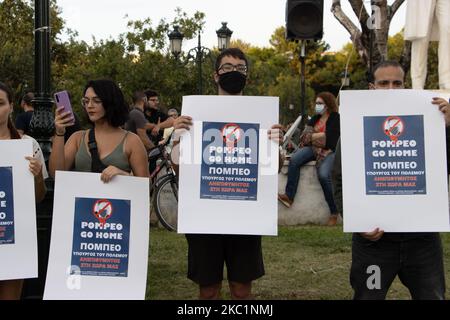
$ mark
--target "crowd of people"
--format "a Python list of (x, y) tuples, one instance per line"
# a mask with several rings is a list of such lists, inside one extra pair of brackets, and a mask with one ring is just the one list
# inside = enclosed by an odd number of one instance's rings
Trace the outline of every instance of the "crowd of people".
[[(166, 114), (160, 110), (158, 93), (152, 90), (136, 91), (133, 95), (133, 104), (131, 109), (127, 106), (123, 93), (114, 81), (107, 80), (89, 80), (83, 91), (82, 105), (92, 127), (74, 132), (66, 141), (68, 128), (73, 127), (75, 115), (61, 107), (55, 110), (55, 131), (52, 150), (49, 160), (49, 172), (52, 177), (57, 169), (101, 173), (101, 178), (106, 184), (117, 175), (147, 177), (156, 164), (148, 163), (148, 151), (173, 136), (174, 146), (179, 145), (179, 135), (175, 133), (192, 128), (193, 120), (189, 115), (179, 116), (176, 109), (172, 109)], [(438, 234), (390, 234), (376, 229), (368, 233), (354, 234), (352, 244), (352, 266), (350, 272), (350, 281), (355, 293), (354, 299), (383, 299), (397, 274), (415, 299), (444, 299), (445, 279), (441, 241)], [(233, 299), (250, 299), (252, 295), (252, 282), (265, 274), (261, 236), (236, 235), (186, 234), (188, 246), (188, 278), (198, 284), (200, 299), (220, 299), (224, 269), (226, 264), (228, 285)], [(315, 114), (310, 120), (301, 135), (297, 151), (292, 154), (289, 165), (288, 180), (284, 194), (278, 194), (278, 200), (288, 207), (292, 205), (298, 188), (300, 169), (310, 160), (316, 161), (318, 176), (330, 213), (329, 225), (335, 225), (339, 214), (343, 215), (342, 198), (342, 178), (340, 174), (340, 126), (338, 108), (335, 97), (329, 91), (317, 94), (315, 101)], [(242, 95), (249, 75), (249, 66), (246, 56), (240, 49), (230, 48), (221, 52), (216, 61), (214, 76), (219, 95)], [(31, 139), (27, 134), (27, 126), (32, 108), (29, 103), (33, 98), (27, 94), (23, 99), (24, 115), (17, 118), (17, 130), (10, 119), (13, 98), (10, 90), (6, 85), (0, 84), (0, 139)], [(372, 89), (398, 89), (404, 87), (404, 72), (400, 64), (386, 60), (374, 68)], [(30, 170), (35, 177), (36, 201), (40, 201), (45, 193), (44, 180), (47, 176), (42, 153), (34, 139), (35, 156), (27, 158), (30, 163)], [(366, 267), (372, 263), (382, 264), (382, 285), (380, 289), (368, 290), (366, 284), (367, 278)], [(0, 298), (19, 298), (21, 281), (1, 281), (0, 286)], [(447, 126), (450, 126), (450, 104), (445, 99), (437, 98), (430, 102), (430, 109), (434, 105), (441, 110)], [(268, 132), (268, 138), (281, 144), (283, 140), (282, 125), (274, 124)], [(174, 148), (173, 157), (178, 158), (177, 148)]]

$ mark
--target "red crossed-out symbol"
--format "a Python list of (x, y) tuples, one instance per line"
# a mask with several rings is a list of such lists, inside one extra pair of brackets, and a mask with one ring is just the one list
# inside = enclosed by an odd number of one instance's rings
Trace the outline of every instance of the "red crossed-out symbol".
[(234, 123), (230, 123), (225, 125), (222, 130), (222, 135), (225, 143), (228, 147), (232, 147), (242, 138), (243, 134), (243, 133), (242, 129), (238, 125)]
[(386, 119), (383, 125), (383, 129), (386, 135), (393, 141), (397, 141), (399, 136), (403, 134), (405, 128), (404, 123), (400, 117), (395, 116), (391, 116)]
[(107, 219), (109, 219), (112, 215), (113, 209), (112, 205), (110, 201), (105, 199), (100, 199), (95, 202), (93, 206), (93, 212), (94, 216), (98, 219), (102, 227), (105, 223)]

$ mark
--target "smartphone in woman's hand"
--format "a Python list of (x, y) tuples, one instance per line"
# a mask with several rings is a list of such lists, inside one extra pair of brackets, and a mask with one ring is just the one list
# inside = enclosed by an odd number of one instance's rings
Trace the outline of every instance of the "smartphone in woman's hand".
[(64, 107), (63, 111), (61, 112), (69, 112), (72, 114), (70, 115), (73, 119), (72, 125), (75, 122), (73, 110), (71, 104), (69, 95), (67, 91), (65, 89), (64, 91), (58, 92), (54, 94), (54, 96), (57, 108)]

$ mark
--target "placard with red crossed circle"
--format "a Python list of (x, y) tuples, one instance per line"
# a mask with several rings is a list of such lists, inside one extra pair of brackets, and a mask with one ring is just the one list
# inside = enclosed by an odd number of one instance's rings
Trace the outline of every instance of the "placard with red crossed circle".
[(92, 276), (127, 277), (128, 273), (129, 247), (130, 217), (130, 200), (110, 199), (84, 198), (77, 197), (75, 200), (75, 208), (72, 249), (72, 258), (71, 263), (72, 267), (78, 268), (81, 275)]
[(396, 116), (389, 116), (385, 121), (383, 125), (383, 128), (386, 135), (393, 141), (397, 141), (399, 137), (403, 134), (405, 127), (404, 123), (400, 117)]
[(422, 115), (395, 115), (391, 116), (364, 116), (365, 173), (366, 183), (366, 195), (404, 195), (427, 194), (426, 181), (425, 150), (424, 129), (424, 120)]
[(241, 123), (203, 122), (203, 141), (202, 145), (203, 155), (201, 169), (200, 192), (200, 198), (203, 199), (257, 201), (258, 183), (259, 131), (259, 124)]
[(15, 230), (14, 209), (13, 181), (12, 167), (0, 167), (0, 245), (11, 244), (15, 244), (15, 235), (14, 228)]

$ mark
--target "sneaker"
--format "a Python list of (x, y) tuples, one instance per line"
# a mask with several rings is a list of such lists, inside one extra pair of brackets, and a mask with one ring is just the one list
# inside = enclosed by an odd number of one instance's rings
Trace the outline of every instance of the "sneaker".
[(278, 194), (278, 200), (282, 203), (287, 207), (290, 208), (293, 202), (286, 194)]
[(335, 226), (337, 223), (338, 216), (336, 215), (331, 215), (329, 218), (327, 225), (330, 226)]

